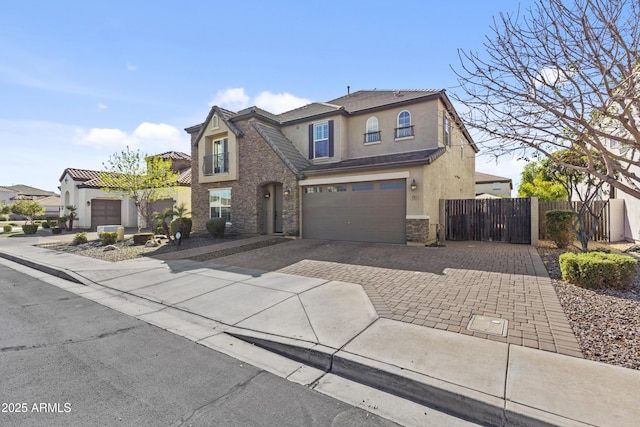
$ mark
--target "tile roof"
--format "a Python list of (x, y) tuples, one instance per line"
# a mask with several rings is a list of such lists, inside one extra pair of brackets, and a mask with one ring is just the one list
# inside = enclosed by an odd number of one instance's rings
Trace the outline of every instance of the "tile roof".
[(81, 169), (71, 168), (67, 168), (60, 177), (59, 181), (63, 181), (62, 180), (67, 173), (73, 180), (78, 181), (85, 181), (94, 179), (99, 177), (100, 172), (98, 171)]
[(513, 180), (510, 178), (502, 177), (494, 175), (479, 172), (475, 172), (475, 179), (476, 183), (482, 183), (505, 182), (510, 182)]
[(9, 192), (13, 193), (17, 191), (11, 189), (7, 187), (0, 186), (0, 192)]
[(55, 193), (53, 192), (39, 189), (25, 185), (15, 185), (11, 186), (5, 187), (16, 192), (21, 195), (36, 196), (46, 196), (55, 195)]
[(419, 100), (422, 98), (430, 98), (440, 96), (445, 90), (361, 90), (329, 101), (329, 104), (339, 105), (347, 111), (351, 113), (382, 107), (387, 107), (396, 104), (401, 104)]
[(315, 102), (278, 115), (277, 118), (278, 122), (285, 123), (301, 119), (304, 119), (308, 117), (331, 113), (341, 112), (342, 108), (340, 105), (335, 105), (331, 103), (325, 103)]
[(294, 174), (299, 175), (301, 170), (309, 166), (310, 162), (298, 151), (290, 140), (279, 130), (258, 122), (251, 122), (254, 127), (263, 138), (272, 148), (287, 166), (291, 169)]
[(180, 173), (177, 180), (178, 184), (181, 185), (190, 186), (192, 181), (192, 170), (190, 166), (189, 168), (185, 169), (182, 171)]
[(348, 169), (365, 169), (386, 168), (398, 165), (421, 165), (430, 164), (447, 151), (445, 147), (440, 148), (416, 151), (383, 155), (377, 156), (348, 159), (343, 161), (331, 163), (315, 164), (308, 167), (303, 170), (304, 175), (315, 175), (325, 173), (333, 173), (339, 170)]
[(61, 204), (61, 200), (60, 196), (56, 195), (52, 196), (49, 196), (37, 199), (36, 202), (42, 206), (60, 206)]
[(173, 151), (169, 151), (159, 154), (154, 155), (151, 157), (158, 157), (169, 160), (189, 160), (191, 159), (190, 155), (186, 154), (187, 153)]

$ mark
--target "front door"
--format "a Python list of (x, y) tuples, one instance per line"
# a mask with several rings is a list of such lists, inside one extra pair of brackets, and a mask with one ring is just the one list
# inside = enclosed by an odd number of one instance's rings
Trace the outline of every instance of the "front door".
[(282, 184), (278, 183), (272, 183), (264, 186), (265, 206), (265, 230), (267, 234), (282, 233), (282, 221), (283, 199), (283, 193)]

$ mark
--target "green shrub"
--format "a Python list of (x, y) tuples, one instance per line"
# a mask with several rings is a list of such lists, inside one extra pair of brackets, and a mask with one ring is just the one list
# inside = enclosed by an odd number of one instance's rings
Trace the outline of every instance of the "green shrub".
[(4, 215), (0, 215), (0, 221), (7, 221), (8, 219), (8, 217)]
[(635, 258), (624, 255), (609, 254), (601, 252), (586, 252), (577, 254), (571, 253), (565, 253), (560, 255), (559, 259), (563, 280), (570, 283), (589, 289), (627, 289), (633, 284), (638, 272), (638, 263)]
[(224, 236), (226, 225), (226, 220), (223, 218), (211, 218), (206, 221), (206, 228), (211, 235), (216, 238)]
[(3, 227), (3, 231), (6, 233), (8, 233), (12, 231), (13, 229), (14, 228), (10, 225), (4, 225)]
[(146, 242), (154, 238), (154, 233), (148, 232), (143, 232), (141, 233), (137, 233), (133, 235), (133, 238), (134, 244), (139, 245), (145, 244)]
[(182, 223), (183, 225), (182, 238), (189, 238), (191, 233), (192, 225), (192, 218), (175, 218), (170, 224), (170, 233), (175, 237), (176, 232), (180, 231), (180, 224)]
[(18, 224), (14, 222), (12, 222), (10, 223), (8, 224), (15, 227), (19, 225)]
[(88, 241), (86, 232), (79, 232), (74, 235), (73, 243), (77, 245), (80, 244), (87, 243)]
[(113, 244), (117, 243), (118, 236), (117, 232), (102, 232), (98, 236), (104, 246), (105, 245)]
[(574, 218), (574, 213), (570, 210), (550, 210), (545, 212), (545, 222), (547, 229), (547, 237), (555, 243), (558, 248), (565, 248), (576, 239), (572, 226)]
[(25, 224), (21, 226), (24, 233), (25, 234), (35, 234), (37, 231), (39, 226), (37, 225), (39, 224)]
[(40, 225), (41, 225), (43, 229), (49, 229), (50, 227), (50, 222), (48, 221), (42, 221)]

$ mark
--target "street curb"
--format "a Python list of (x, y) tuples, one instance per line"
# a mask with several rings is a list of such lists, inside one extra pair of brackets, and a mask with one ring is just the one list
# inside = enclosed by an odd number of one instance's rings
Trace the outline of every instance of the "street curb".
[(274, 336), (258, 332), (233, 328), (224, 333), (277, 354), (344, 378), (449, 414), (468, 421), (491, 427), (514, 426), (548, 427), (554, 425), (547, 422), (550, 414), (531, 414), (526, 411), (514, 411), (514, 407), (506, 408), (507, 402), (504, 398), (493, 396), (434, 378), (429, 376), (370, 359), (341, 350), (332, 349), (321, 345), (279, 336)]
[(1, 251), (0, 252), (0, 257), (36, 270), (41, 271), (50, 275), (66, 280), (83, 285), (88, 285), (88, 284), (85, 278), (71, 271), (41, 264), (24, 258)]

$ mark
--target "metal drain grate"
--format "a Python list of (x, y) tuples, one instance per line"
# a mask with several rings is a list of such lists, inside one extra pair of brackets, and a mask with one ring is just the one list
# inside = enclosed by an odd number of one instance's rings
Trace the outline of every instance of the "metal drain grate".
[(480, 315), (473, 315), (467, 327), (467, 329), (475, 332), (479, 332), (488, 334), (506, 337), (508, 328), (508, 321), (504, 319), (494, 318), (489, 317)]

